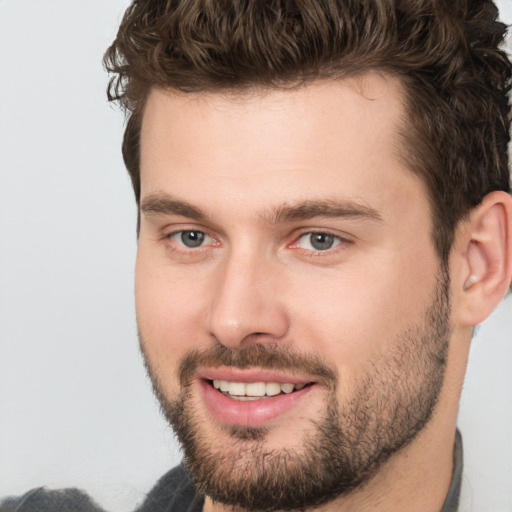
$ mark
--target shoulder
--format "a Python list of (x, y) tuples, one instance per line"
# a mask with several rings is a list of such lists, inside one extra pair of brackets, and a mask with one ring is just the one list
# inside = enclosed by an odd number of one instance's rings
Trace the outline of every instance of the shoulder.
[[(202, 512), (203, 500), (181, 464), (170, 471), (161, 478), (147, 496), (142, 504), (135, 512)], [(19, 497), (10, 497), (3, 499), (0, 503), (0, 512), (104, 512), (87, 494), (76, 488), (57, 490), (52, 490), (42, 487), (34, 489)]]
[(184, 467), (180, 464), (162, 477), (150, 492), (141, 506), (135, 512), (201, 512), (204, 500), (199, 494), (189, 477)]
[(57, 490), (51, 490), (41, 487), (32, 490), (20, 497), (9, 497), (0, 502), (0, 512), (104, 512), (101, 508), (94, 503), (88, 495), (76, 488)]

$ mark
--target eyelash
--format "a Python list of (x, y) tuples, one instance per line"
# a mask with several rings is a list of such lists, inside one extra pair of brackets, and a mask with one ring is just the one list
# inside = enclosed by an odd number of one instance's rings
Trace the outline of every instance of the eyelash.
[[(295, 237), (294, 241), (287, 246), (292, 249), (298, 250), (310, 257), (319, 257), (331, 255), (353, 243), (352, 241), (339, 235), (333, 234), (328, 231), (316, 230), (302, 232)], [(164, 236), (164, 239), (173, 241), (171, 248), (172, 250), (189, 254), (203, 252), (207, 247), (219, 245), (219, 242), (205, 231), (200, 229), (180, 229), (168, 234)], [(310, 245), (312, 245), (312, 238), (315, 236), (323, 236), (331, 239), (333, 245), (324, 249), (306, 248), (300, 246), (301, 241), (309, 237)], [(186, 233), (199, 235), (199, 238), (203, 237), (206, 241), (210, 240), (214, 243), (201, 244), (194, 247), (189, 247), (184, 244), (183, 237)], [(177, 240), (179, 236), (182, 240)]]
[(168, 234), (163, 237), (167, 240), (172, 240), (180, 248), (174, 250), (188, 251), (186, 252), (193, 251), (197, 252), (207, 246), (203, 244), (193, 247), (187, 247), (184, 243), (177, 240), (177, 236), (183, 238), (183, 235), (187, 233), (191, 234), (193, 233), (198, 234), (206, 239), (210, 239), (216, 242), (212, 245), (219, 245), (215, 238), (210, 235), (206, 232), (202, 230), (198, 229), (181, 229)]
[[(348, 247), (354, 243), (350, 238), (335, 234), (326, 230), (310, 230), (301, 232), (288, 247), (289, 247), (300, 252), (304, 257), (312, 259), (318, 259), (325, 258), (329, 262), (328, 258), (336, 256), (345, 251)], [(311, 237), (315, 235), (323, 235), (334, 239), (334, 246), (322, 250), (313, 248), (311, 249), (300, 247), (301, 240), (307, 237)]]

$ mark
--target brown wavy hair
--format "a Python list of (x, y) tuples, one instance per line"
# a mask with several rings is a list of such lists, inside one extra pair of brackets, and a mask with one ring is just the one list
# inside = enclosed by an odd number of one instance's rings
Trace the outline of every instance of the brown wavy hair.
[(404, 85), (408, 118), (402, 132), (405, 161), (409, 168), (421, 176), (427, 187), (433, 211), (433, 239), (441, 261), (447, 262), (457, 223), (492, 190), (510, 191), (508, 152), (510, 114), (511, 62), (501, 47), (507, 27), (497, 20), (498, 10), (490, 0), (134, 0), (124, 15), (116, 38), (105, 54), (104, 65), (111, 74), (108, 90), (109, 101), (118, 101), (128, 116), (123, 143), (123, 157), (132, 181), (137, 202), (140, 198), (139, 139), (145, 101), (151, 88), (169, 88), (187, 92), (243, 91), (254, 87), (273, 88), (291, 87), (319, 79), (338, 79), (376, 70), (399, 77)]

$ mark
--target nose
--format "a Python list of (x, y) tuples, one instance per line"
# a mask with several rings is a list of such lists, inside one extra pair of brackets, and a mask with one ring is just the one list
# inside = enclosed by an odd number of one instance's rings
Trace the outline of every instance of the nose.
[(284, 337), (289, 328), (289, 319), (279, 293), (282, 286), (282, 271), (280, 282), (279, 270), (276, 265), (262, 257), (242, 255), (238, 258), (232, 257), (223, 263), (223, 268), (217, 273), (209, 315), (208, 322), (211, 335), (224, 346), (235, 349), (254, 343), (272, 342)]

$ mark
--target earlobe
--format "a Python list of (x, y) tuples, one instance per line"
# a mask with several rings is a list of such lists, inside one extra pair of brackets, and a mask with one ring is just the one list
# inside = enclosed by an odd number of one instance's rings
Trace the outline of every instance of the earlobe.
[(509, 287), (512, 275), (512, 199), (509, 194), (499, 191), (487, 195), (479, 206), (472, 211), (464, 230), (463, 272), (460, 315), (461, 323), (473, 326), (479, 324), (487, 317), (503, 298)]

